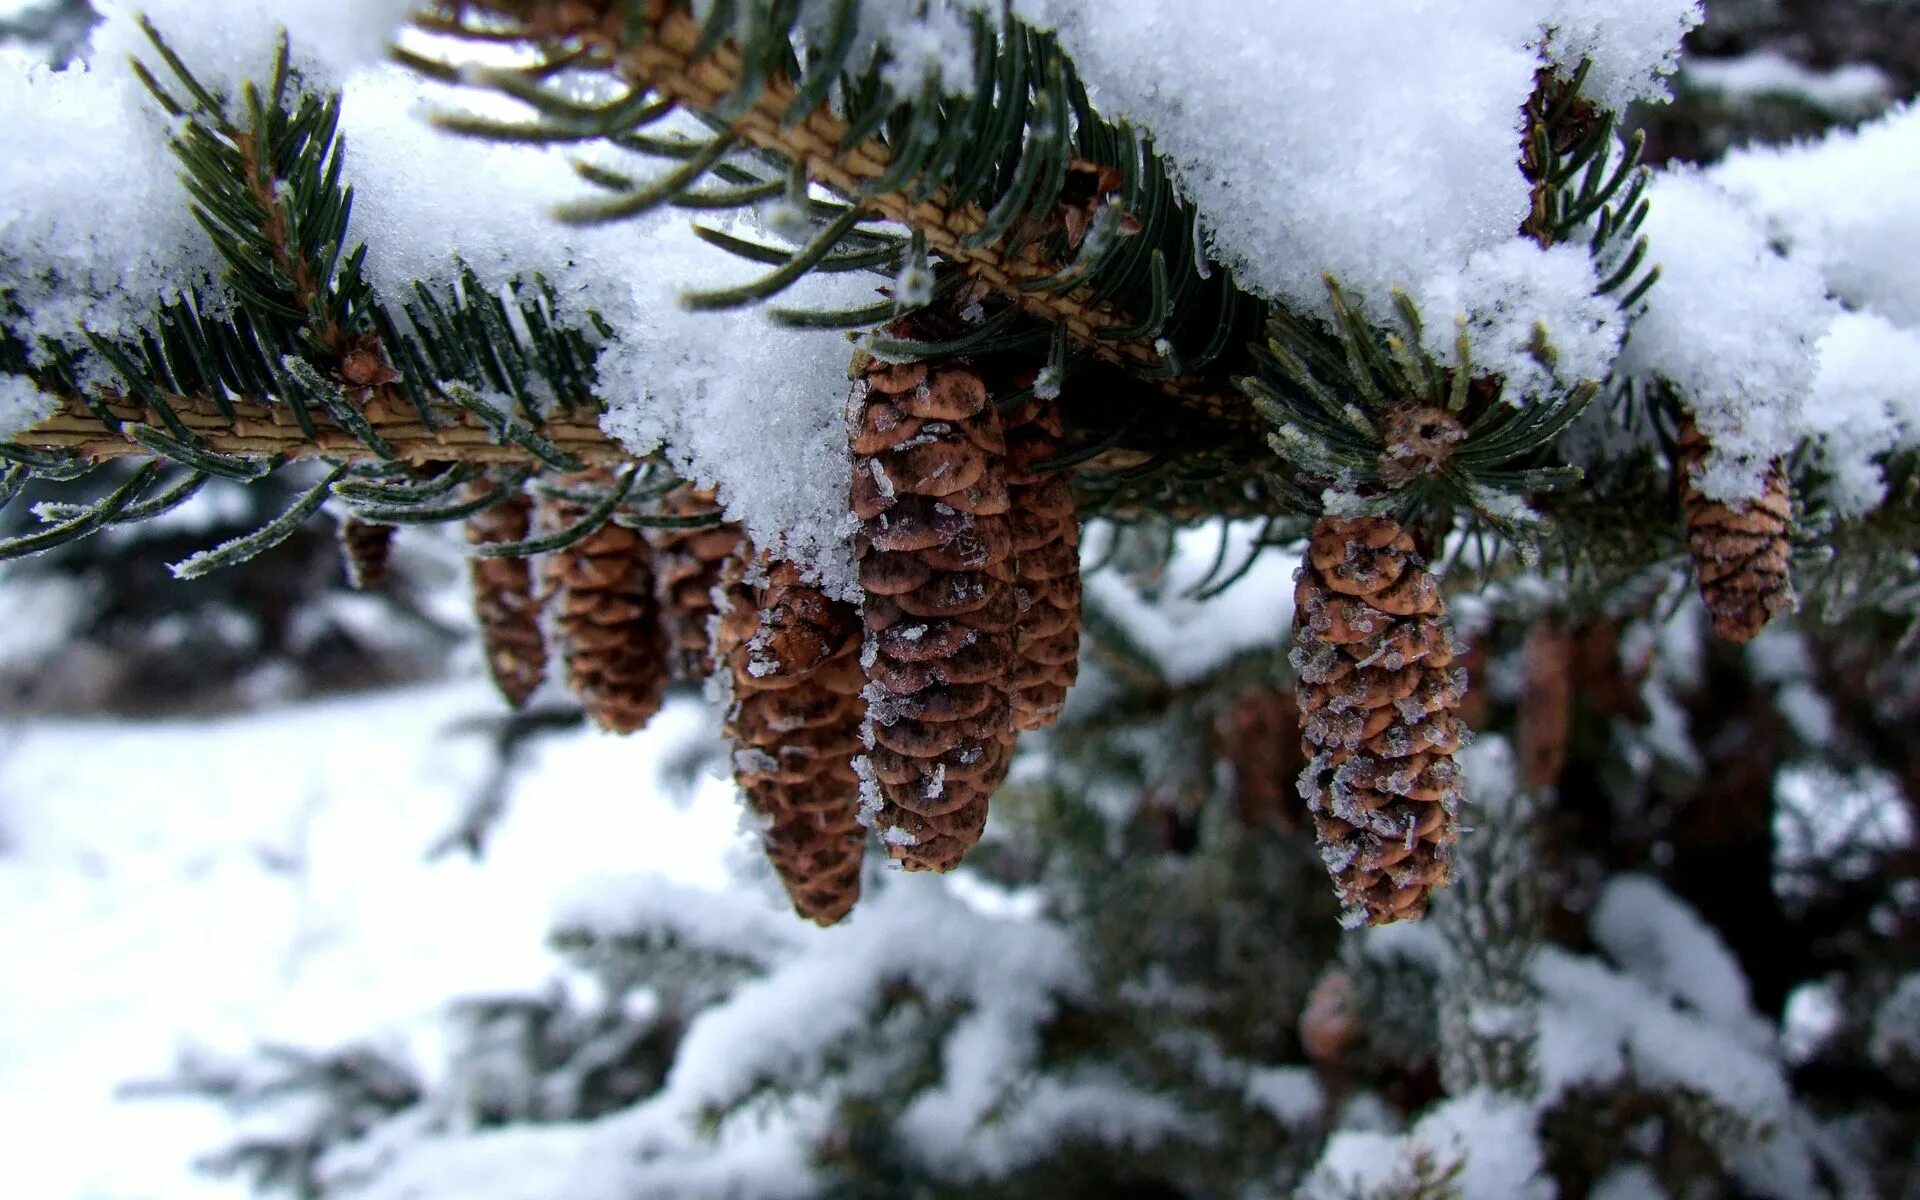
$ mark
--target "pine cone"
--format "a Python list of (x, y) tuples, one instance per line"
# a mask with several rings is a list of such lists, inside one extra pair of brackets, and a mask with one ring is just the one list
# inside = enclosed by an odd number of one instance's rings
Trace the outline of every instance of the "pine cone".
[(910, 870), (950, 871), (978, 839), (985, 825), (988, 799), (1008, 771), (1014, 740), (1011, 695), (1018, 614), (1002, 430), (981, 374), (963, 363), (892, 364), (868, 360), (850, 394), (849, 421), (854, 459), (852, 509), (863, 524), (856, 540), (867, 642), (863, 657), (870, 685), (864, 808), (892, 855)]
[(1346, 910), (1344, 924), (1380, 924), (1423, 916), (1429, 891), (1447, 881), (1460, 797), (1454, 752), (1469, 733), (1455, 714), (1466, 688), (1439, 589), (1407, 531), (1390, 519), (1324, 516), (1314, 525), (1305, 562), (1297, 576), (1293, 663), (1297, 671), (1307, 762), (1300, 787), (1314, 815), (1320, 846)]
[(1077, 677), (1081, 617), (1081, 585), (1079, 555), (1079, 522), (1071, 482), (1064, 474), (1035, 472), (1034, 465), (1060, 456), (1064, 431), (1056, 404), (1035, 399), (1008, 420), (1006, 465), (1020, 613), (1014, 681), (1014, 715), (1017, 728), (1034, 731), (1054, 724)]
[(1776, 461), (1769, 467), (1762, 496), (1748, 504), (1733, 505), (1707, 498), (1699, 489), (1699, 480), (1711, 445), (1691, 417), (1684, 419), (1678, 432), (1676, 464), (1680, 477), (1688, 539), (1700, 591), (1716, 635), (1732, 643), (1748, 643), (1775, 616), (1796, 607), (1789, 576), (1791, 504), (1788, 480), (1783, 462)]
[(1295, 783), (1305, 763), (1299, 742), (1288, 736), (1275, 736), (1277, 731), (1300, 727), (1300, 713), (1296, 693), (1291, 689), (1262, 684), (1239, 694), (1213, 724), (1213, 758), (1230, 769), (1229, 793), (1236, 818), (1242, 827), (1252, 830), (1277, 829), (1291, 834), (1300, 828), (1301, 810)]
[[(657, 573), (657, 591), (670, 652), (670, 667), (674, 678), (696, 682), (713, 672), (712, 625), (715, 615), (714, 589), (719, 583), (723, 565), (743, 546), (744, 532), (736, 523), (721, 523), (701, 528), (652, 530)], [(664, 516), (695, 517), (717, 512), (717, 501), (712, 492), (685, 485), (674, 489), (661, 501)]]
[[(666, 639), (655, 594), (651, 548), (639, 532), (610, 522), (548, 558), (546, 566), (547, 587), (559, 600), (558, 624), (566, 645), (569, 684), (590, 717), (604, 728), (623, 735), (641, 729), (660, 707), (668, 679)], [(586, 505), (554, 497), (543, 502), (543, 527), (555, 531), (575, 524), (590, 512)], [(607, 486), (612, 482), (605, 470), (594, 470), (567, 477), (563, 484), (574, 489)]]
[(1572, 721), (1572, 678), (1573, 644), (1571, 636), (1554, 618), (1542, 617), (1533, 624), (1523, 647), (1523, 676), (1514, 737), (1520, 761), (1520, 783), (1529, 790), (1557, 787), (1566, 762)]
[(338, 529), (338, 538), (349, 586), (356, 591), (374, 590), (382, 586), (388, 575), (393, 539), (396, 531), (394, 526), (349, 516), (342, 519)]
[[(544, 678), (548, 653), (540, 622), (540, 603), (535, 594), (532, 567), (526, 558), (473, 558), (469, 560), (470, 589), (491, 675), (498, 689), (513, 708), (522, 708)], [(532, 521), (532, 501), (524, 494), (515, 494), (466, 520), (467, 541), (474, 545), (520, 542), (529, 537)], [(466, 490), (469, 499), (490, 490), (486, 483), (474, 483)]]
[[(751, 807), (768, 821), (763, 844), (798, 913), (825, 927), (844, 917), (858, 898), (866, 833), (859, 820), (860, 785), (852, 763), (860, 751), (865, 706), (860, 693), (867, 682), (859, 662), (859, 616), (853, 606), (833, 601), (800, 579), (798, 570), (785, 562), (772, 565), (767, 583), (755, 589), (740, 583), (746, 561), (740, 556), (726, 565), (728, 606), (717, 625), (716, 653), (732, 685), (732, 699), (726, 719), (736, 778)], [(837, 633), (835, 648), (825, 657), (800, 670), (775, 670), (757, 649), (768, 616), (780, 603), (795, 604), (803, 591), (813, 593), (808, 607), (830, 616)]]

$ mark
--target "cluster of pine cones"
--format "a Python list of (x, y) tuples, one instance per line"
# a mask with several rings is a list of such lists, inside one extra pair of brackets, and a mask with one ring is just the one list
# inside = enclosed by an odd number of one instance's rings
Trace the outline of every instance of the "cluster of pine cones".
[[(906, 870), (950, 871), (982, 836), (990, 797), (1008, 773), (1017, 734), (1053, 723), (1076, 676), (1080, 630), (1079, 525), (1070, 480), (1045, 468), (1061, 451), (1062, 427), (1053, 403), (1033, 396), (1033, 377), (992, 379), (964, 360), (909, 364), (857, 363), (848, 411), (862, 604), (836, 600), (720, 519), (713, 497), (684, 483), (660, 499), (662, 527), (634, 528), (610, 521), (540, 560), (485, 556), (472, 560), (472, 589), (492, 677), (511, 704), (524, 705), (548, 667), (547, 611), (564, 655), (569, 686), (593, 721), (620, 734), (637, 730), (661, 707), (669, 681), (719, 677), (736, 781), (763, 825), (763, 843), (798, 912), (824, 926), (840, 920), (855, 904), (869, 831)], [(563, 479), (541, 499), (518, 493), (468, 519), (470, 543), (514, 543), (579, 525), (614, 477), (601, 468)], [(377, 578), (371, 529), (343, 528), (342, 542), (356, 579)], [(995, 406), (1018, 392), (1009, 412)]]
[[(669, 680), (721, 680), (735, 777), (764, 828), (764, 845), (798, 912), (824, 926), (841, 920), (856, 902), (869, 832), (905, 870), (951, 871), (978, 840), (1020, 733), (1056, 721), (1077, 672), (1080, 632), (1079, 523), (1070, 479), (1049, 465), (1063, 456), (1063, 427), (1054, 401), (1038, 396), (1033, 372), (1000, 372), (965, 359), (905, 363), (858, 360), (847, 412), (861, 603), (837, 601), (719, 518), (713, 496), (683, 484), (661, 498), (658, 528), (605, 523), (544, 558), (540, 579), (526, 558), (476, 557), (471, 584), (493, 679), (512, 704), (525, 704), (547, 670), (543, 612), (552, 607), (571, 689), (596, 723), (621, 734), (640, 729), (661, 705)], [(1437, 580), (1413, 532), (1388, 517), (1328, 515), (1314, 525), (1296, 580), (1292, 658), (1299, 698), (1280, 725), (1298, 719), (1305, 763), (1297, 784), (1350, 926), (1419, 918), (1449, 876), (1463, 795), (1455, 753), (1471, 733), (1460, 713), (1468, 684)], [(1785, 604), (1785, 485), (1778, 480), (1763, 502), (1737, 512), (1706, 504), (1687, 488), (1690, 532), (1714, 623), (1722, 635), (1745, 641)], [(581, 525), (613, 476), (599, 469), (565, 479), (539, 501), (518, 492), (468, 520), (470, 542), (502, 544)], [(349, 520), (341, 535), (355, 581), (378, 582), (392, 530)], [(1705, 444), (1690, 427), (1681, 443), (1682, 470), (1696, 470)], [(1280, 729), (1239, 729), (1237, 737), (1285, 737)]]

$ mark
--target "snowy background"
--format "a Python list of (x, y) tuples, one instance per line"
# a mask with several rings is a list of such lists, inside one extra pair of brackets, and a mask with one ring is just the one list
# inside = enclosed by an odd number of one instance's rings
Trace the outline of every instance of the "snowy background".
[[(441, 684), (208, 721), (8, 721), (0, 729), (0, 958), (10, 965), (0, 996), (0, 1129), (7, 1130), (7, 1195), (48, 1200), (104, 1200), (247, 1195), (245, 1187), (194, 1174), (190, 1158), (221, 1146), (233, 1135), (226, 1115), (201, 1102), (119, 1098), (123, 1083), (171, 1074), (177, 1050), (192, 1046), (239, 1054), (267, 1041), (322, 1049), (371, 1035), (389, 1040), (431, 1077), (441, 1008), (450, 995), (544, 993), (556, 971), (544, 944), (553, 908), (597, 874), (647, 872), (696, 889), (726, 887), (730, 862), (759, 853), (742, 835), (732, 783), (698, 770), (690, 781), (671, 768), (710, 751), (716, 717), (695, 700), (672, 703), (645, 733), (627, 741), (594, 732), (543, 739), (531, 753), (483, 859), (428, 855), (485, 780), (492, 760), (484, 737), (456, 730), (462, 720), (500, 710), (491, 688), (479, 681)], [(784, 909), (769, 881), (767, 912)]]

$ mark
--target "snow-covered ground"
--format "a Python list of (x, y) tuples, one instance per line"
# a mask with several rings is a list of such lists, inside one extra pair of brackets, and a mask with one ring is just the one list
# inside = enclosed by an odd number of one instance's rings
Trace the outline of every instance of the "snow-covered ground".
[(245, 1195), (243, 1186), (194, 1175), (189, 1161), (226, 1140), (228, 1120), (209, 1104), (115, 1097), (123, 1082), (165, 1075), (182, 1044), (239, 1052), (265, 1039), (323, 1048), (377, 1030), (407, 1045), (432, 1074), (434, 1016), (449, 995), (540, 990), (555, 966), (542, 941), (556, 902), (588, 875), (652, 870), (689, 886), (721, 886), (750, 846), (742, 837), (731, 783), (697, 772), (687, 784), (671, 768), (696, 756), (718, 722), (697, 702), (672, 703), (643, 735), (626, 740), (585, 732), (546, 738), (533, 747), (483, 861), (426, 855), (483, 781), (491, 760), (487, 737), (448, 726), (503, 709), (482, 685), (458, 682), (227, 719), (135, 724), (105, 721), (0, 723), (0, 1142), (7, 1146), (4, 1194), (24, 1200), (164, 1200)]

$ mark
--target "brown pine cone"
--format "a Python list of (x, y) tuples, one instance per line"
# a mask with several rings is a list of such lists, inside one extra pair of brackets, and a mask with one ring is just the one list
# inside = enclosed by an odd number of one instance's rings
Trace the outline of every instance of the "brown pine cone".
[[(798, 913), (825, 927), (844, 917), (858, 899), (866, 833), (859, 820), (860, 784), (852, 763), (860, 753), (866, 679), (859, 662), (859, 616), (853, 606), (834, 601), (803, 582), (797, 569), (783, 562), (772, 565), (767, 582), (757, 587), (743, 585), (744, 557), (726, 565), (728, 606), (717, 624), (716, 653), (733, 688), (725, 728), (732, 745), (735, 776), (752, 809), (768, 821), (762, 842)], [(824, 658), (797, 670), (769, 670), (767, 659), (755, 649), (768, 617), (782, 598), (792, 604), (801, 590), (813, 592), (813, 609), (828, 615), (837, 632), (835, 648)]]
[[(559, 601), (558, 626), (566, 646), (569, 684), (589, 716), (605, 729), (623, 734), (639, 731), (660, 707), (668, 680), (667, 645), (655, 593), (651, 548), (639, 532), (610, 522), (547, 558), (545, 566), (547, 588)], [(551, 497), (543, 502), (542, 527), (557, 532), (587, 516), (588, 505)], [(574, 489), (610, 486), (610, 473), (598, 469), (566, 477), (564, 485)]]
[(394, 526), (349, 516), (343, 518), (338, 528), (338, 538), (348, 583), (353, 590), (361, 591), (377, 589), (384, 583), (388, 575), (393, 539), (396, 531)]
[(1566, 629), (1551, 617), (1542, 617), (1533, 623), (1523, 647), (1523, 675), (1514, 731), (1522, 786), (1528, 790), (1558, 787), (1566, 761), (1572, 725), (1573, 689), (1573, 639)]
[(985, 825), (988, 798), (1007, 774), (1014, 742), (1012, 686), (1018, 613), (1002, 430), (986, 382), (965, 363), (895, 364), (867, 360), (849, 396), (849, 424), (854, 460), (851, 506), (862, 524), (856, 543), (864, 602), (869, 707), (865, 810), (892, 856), (910, 870), (950, 871), (978, 839)]
[(1680, 478), (1688, 540), (1699, 588), (1716, 635), (1732, 643), (1750, 642), (1773, 617), (1796, 606), (1789, 576), (1791, 502), (1788, 478), (1782, 461), (1770, 464), (1762, 496), (1748, 504), (1734, 505), (1707, 498), (1697, 485), (1712, 445), (1689, 416), (1678, 430), (1675, 466)]
[(1298, 699), (1293, 689), (1264, 684), (1250, 688), (1233, 699), (1229, 707), (1216, 718), (1213, 727), (1213, 758), (1230, 769), (1229, 793), (1236, 818), (1242, 827), (1252, 830), (1276, 829), (1290, 833), (1300, 828), (1301, 808), (1296, 783), (1305, 760), (1300, 743), (1283, 731), (1300, 727)]
[(1017, 728), (1036, 731), (1056, 722), (1077, 675), (1081, 623), (1080, 528), (1071, 482), (1064, 473), (1036, 473), (1034, 466), (1062, 453), (1064, 429), (1055, 403), (1036, 399), (1008, 418), (1006, 466), (1020, 614), (1014, 681), (1014, 712)]
[[(725, 522), (702, 528), (653, 530), (650, 535), (655, 549), (656, 585), (670, 652), (670, 668), (674, 678), (690, 681), (702, 680), (713, 672), (712, 625), (716, 610), (713, 594), (726, 561), (741, 550), (745, 534), (739, 525)], [(717, 501), (712, 492), (682, 484), (662, 500), (662, 514), (674, 517), (695, 517), (717, 512)]]
[[(524, 558), (473, 558), (469, 560), (470, 590), (491, 676), (500, 692), (514, 708), (522, 708), (545, 677), (547, 653), (530, 561)], [(533, 505), (529, 497), (517, 493), (468, 518), (464, 526), (468, 543), (476, 545), (525, 541), (531, 530)], [(478, 482), (468, 485), (465, 495), (470, 499), (489, 490), (489, 484)]]
[(1452, 665), (1457, 654), (1439, 588), (1407, 531), (1391, 519), (1324, 516), (1315, 524), (1296, 584), (1294, 648), (1307, 762), (1299, 786), (1313, 813), (1322, 852), (1345, 908), (1345, 925), (1380, 924), (1423, 916), (1430, 890), (1447, 882), (1461, 794), (1454, 753), (1469, 733), (1455, 712), (1467, 687), (1464, 671)]

